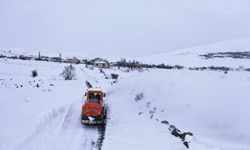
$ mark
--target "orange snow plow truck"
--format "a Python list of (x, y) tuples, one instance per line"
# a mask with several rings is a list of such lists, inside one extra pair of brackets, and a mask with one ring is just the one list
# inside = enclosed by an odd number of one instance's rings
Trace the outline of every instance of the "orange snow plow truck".
[(82, 107), (81, 119), (81, 123), (84, 124), (106, 124), (107, 116), (107, 107), (105, 103), (104, 102), (105, 93), (103, 93), (103, 91), (99, 89), (88, 89), (86, 93), (85, 94), (86, 99)]

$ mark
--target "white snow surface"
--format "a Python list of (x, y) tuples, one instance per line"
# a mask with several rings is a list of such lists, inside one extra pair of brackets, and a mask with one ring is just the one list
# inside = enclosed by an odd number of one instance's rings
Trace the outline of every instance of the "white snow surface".
[(223, 59), (217, 58), (207, 60), (199, 56), (199, 55), (203, 55), (208, 53), (227, 52), (237, 52), (250, 51), (250, 38), (245, 38), (241, 39), (238, 39), (213, 43), (205, 45), (201, 45), (199, 46), (182, 49), (170, 52), (162, 53), (155, 54), (142, 57), (140, 57), (137, 59), (143, 62), (148, 63), (158, 64), (163, 63), (171, 65), (181, 65), (189, 67), (195, 67), (199, 66), (203, 67), (210, 66), (219, 66), (236, 67), (242, 66), (246, 67), (250, 67), (250, 61), (247, 59), (242, 59), (224, 58)]
[[(111, 84), (112, 79), (105, 79), (105, 76), (96, 67), (92, 70), (87, 68), (83, 65), (75, 65), (77, 75), (75, 80), (65, 81), (59, 76), (63, 69), (68, 64), (45, 62), (0, 59), (0, 85), (1, 101), (0, 110), (0, 149), (7, 150), (52, 150), (59, 149), (63, 150), (98, 149), (97, 143), (100, 136), (96, 127), (83, 126), (80, 122), (80, 118), (82, 103), (84, 99), (84, 94), (87, 89), (85, 82), (87, 80), (97, 88), (103, 89), (107, 95), (105, 99), (109, 107), (108, 118), (104, 140), (101, 147), (103, 150), (130, 149), (139, 150), (164, 149), (181, 150), (186, 149), (179, 138), (173, 137), (168, 129), (168, 125), (162, 124), (161, 121), (166, 120), (172, 125), (174, 125), (183, 132), (192, 132), (195, 136), (186, 138), (191, 138), (190, 150), (250, 150), (250, 130), (249, 103), (250, 76), (249, 72), (229, 72), (227, 75), (222, 72), (206, 71), (172, 70), (159, 70), (154, 69), (141, 72), (134, 71), (126, 72), (126, 69), (121, 69), (113, 68), (104, 70), (108, 77), (113, 73), (119, 74), (119, 78), (117, 84)], [(39, 76), (35, 78), (31, 77), (31, 70), (37, 70)], [(140, 100), (136, 100), (136, 95), (143, 95)], [(244, 65), (248, 65), (248, 63), (239, 62)]]

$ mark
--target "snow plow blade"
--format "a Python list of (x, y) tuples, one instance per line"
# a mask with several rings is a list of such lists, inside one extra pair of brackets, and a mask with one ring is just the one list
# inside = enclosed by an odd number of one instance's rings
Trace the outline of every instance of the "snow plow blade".
[(102, 121), (94, 120), (93, 121), (89, 120), (81, 120), (82, 125), (83, 124), (90, 125), (102, 125), (106, 124), (106, 121)]
[(86, 124), (91, 125), (102, 125), (106, 124), (106, 114), (105, 112), (104, 116), (102, 116), (101, 118), (97, 117), (99, 118), (95, 117), (88, 116), (90, 117), (84, 116), (82, 116), (81, 123), (84, 124), (88, 125)]

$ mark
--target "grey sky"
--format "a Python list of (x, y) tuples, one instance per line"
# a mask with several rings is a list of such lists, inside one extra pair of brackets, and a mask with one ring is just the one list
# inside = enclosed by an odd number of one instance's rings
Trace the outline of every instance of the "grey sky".
[(83, 51), (91, 54), (130, 56), (146, 55), (152, 53), (171, 51), (177, 49), (224, 40), (239, 38), (250, 37), (250, 0), (150, 0), (0, 0), (0, 47), (21, 47), (26, 49), (57, 50), (79, 52)]

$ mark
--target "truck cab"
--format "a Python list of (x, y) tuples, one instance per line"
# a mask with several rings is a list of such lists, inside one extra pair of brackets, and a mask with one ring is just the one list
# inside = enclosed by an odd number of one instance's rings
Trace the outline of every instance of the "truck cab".
[(105, 93), (100, 89), (88, 89), (86, 93), (85, 94), (85, 101), (82, 107), (81, 119), (81, 123), (84, 124), (104, 124), (106, 123), (107, 111), (106, 105), (104, 102)]

